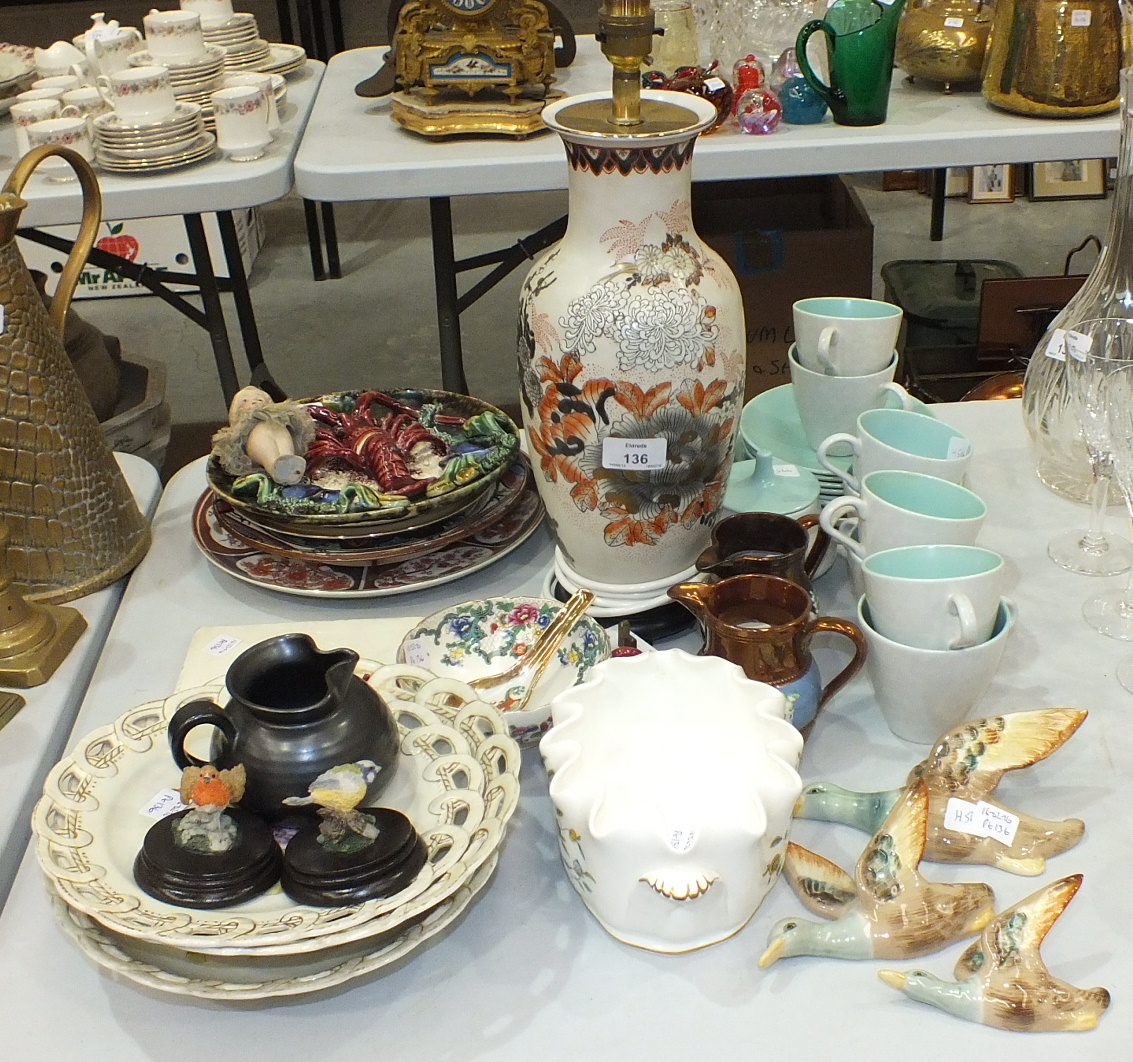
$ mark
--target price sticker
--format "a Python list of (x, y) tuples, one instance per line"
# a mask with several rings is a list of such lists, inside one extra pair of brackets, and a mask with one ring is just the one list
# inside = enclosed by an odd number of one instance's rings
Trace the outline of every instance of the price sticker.
[(1012, 845), (1019, 823), (1019, 817), (1012, 813), (981, 801), (978, 806), (982, 816), (981, 820), (982, 834), (1000, 842), (1007, 846)]
[(957, 798), (948, 798), (944, 819), (944, 828), (974, 836), (991, 838), (1007, 846), (1012, 845), (1019, 823), (1019, 816), (983, 801), (973, 803)]
[(947, 459), (956, 459), (968, 456), (971, 451), (971, 444), (967, 439), (960, 437), (952, 437), (949, 441), (947, 449)]
[(663, 438), (631, 439), (616, 437), (608, 437), (603, 440), (602, 453), (602, 464), (604, 468), (637, 471), (663, 470), (667, 463), (667, 440)]
[(773, 463), (773, 471), (775, 475), (788, 478), (800, 478), (800, 473), (798, 467), (792, 464), (787, 464)]
[(5, 317), (6, 313), (4, 305), (0, 305), (0, 335), (3, 335), (5, 330)]
[(1065, 339), (1066, 333), (1065, 329), (1056, 328), (1052, 332), (1044, 352), (1046, 357), (1065, 362), (1066, 358), (1066, 343)]
[(231, 635), (221, 635), (208, 645), (206, 651), (213, 655), (223, 655), (229, 652), (240, 644), (240, 639)]
[(405, 647), (404, 652), (405, 662), (415, 666), (424, 666), (427, 661), (427, 655), (424, 644), (420, 641), (415, 639), (408, 642)]
[(1092, 12), (1087, 9), (1073, 9), (1071, 12), (1071, 26), (1076, 27), (1090, 27), (1092, 20)]
[(695, 840), (696, 832), (694, 829), (673, 829), (669, 831), (668, 842), (669, 846), (675, 853), (685, 853), (691, 848)]
[(964, 19), (959, 17), (948, 17), (944, 19), (944, 26), (947, 28), (962, 28), (964, 24)]
[(158, 792), (140, 811), (142, 815), (159, 820), (186, 809), (190, 806), (181, 802), (179, 791), (172, 789), (165, 789)]
[(944, 828), (952, 831), (972, 834), (977, 832), (976, 830), (979, 820), (977, 809), (977, 805), (959, 798), (949, 798), (946, 807), (944, 821)]
[(1092, 336), (1067, 329), (1064, 334), (1065, 350), (1078, 361), (1085, 361), (1089, 355), (1092, 348)]
[(711, 77), (704, 80), (704, 87), (710, 91), (718, 91), (726, 87), (726, 84), (722, 78), (718, 77)]

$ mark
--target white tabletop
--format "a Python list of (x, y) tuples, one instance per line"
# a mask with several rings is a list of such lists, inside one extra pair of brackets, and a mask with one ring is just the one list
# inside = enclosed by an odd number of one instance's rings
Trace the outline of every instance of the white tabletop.
[[(1063, 704), (1087, 707), (1091, 716), (1062, 751), (1000, 785), (1004, 799), (1036, 815), (1085, 819), (1087, 835), (1076, 849), (1053, 860), (1042, 878), (1020, 878), (986, 867), (925, 867), (932, 879), (989, 881), (1002, 908), (1061, 875), (1083, 871), (1086, 884), (1047, 939), (1043, 952), (1056, 975), (1083, 986), (1105, 985), (1115, 998), (1097, 1030), (1088, 1034), (1023, 1036), (984, 1029), (910, 1002), (877, 980), (877, 968), (903, 964), (795, 958), (762, 972), (756, 966), (772, 922), (803, 910), (784, 882), (779, 882), (747, 928), (725, 943), (687, 955), (663, 956), (620, 945), (591, 918), (562, 871), (545, 777), (535, 752), (524, 753), (523, 793), (495, 878), (452, 929), (379, 977), (327, 995), (272, 1007), (222, 1006), (148, 993), (104, 975), (76, 952), (55, 926), (34, 856), (27, 856), (0, 921), (0, 1057), (32, 1062), (81, 1055), (83, 1062), (191, 1059), (206, 1051), (237, 1052), (242, 1059), (282, 1062), (395, 1060), (674, 1059), (860, 1060), (864, 1062), (935, 1060), (957, 1053), (980, 1060), (1015, 1051), (1035, 1062), (1124, 1058), (1133, 1029), (1133, 929), (1124, 909), (1126, 884), (1133, 876), (1133, 813), (1128, 796), (1133, 763), (1132, 699), (1112, 676), (1115, 662), (1132, 648), (1089, 631), (1078, 612), (1083, 597), (1109, 584), (1058, 570), (1044, 555), (1048, 538), (1084, 519), (1084, 509), (1050, 495), (1036, 480), (1016, 401), (937, 406), (940, 416), (965, 430), (976, 444), (970, 483), (989, 503), (982, 542), (1006, 556), (1021, 620), (982, 708), (994, 713)], [(236, 582), (209, 566), (192, 545), (187, 520), (203, 482), (199, 463), (180, 473), (167, 488), (155, 521), (156, 543), (128, 589), (77, 724), (77, 737), (139, 703), (171, 692), (194, 628), (209, 625), (426, 613), (444, 602), (535, 589), (550, 559), (549, 538), (541, 531), (507, 560), (454, 584), (416, 595), (345, 602), (287, 597)], [(832, 700), (808, 741), (803, 768), (806, 779), (827, 777), (860, 789), (895, 786), (925, 751), (894, 738), (883, 725), (864, 674)], [(846, 827), (797, 822), (794, 838), (849, 866), (866, 839)], [(847, 616), (850, 598), (840, 563), (817, 585), (824, 610)], [(917, 964), (944, 975), (960, 953), (958, 945)]]
[[(748, 136), (727, 128), (699, 139), (694, 159), (694, 180), (710, 180), (770, 177), (1100, 157), (1116, 155), (1119, 126), (1117, 114), (1095, 118), (1048, 120), (1022, 117), (994, 110), (974, 91), (944, 95), (934, 87), (907, 84), (899, 72), (894, 79), (887, 122), (872, 128), (836, 126), (830, 116), (815, 126), (783, 126), (771, 136)], [(365, 48), (342, 52), (331, 59), (294, 166), (297, 191), (311, 200), (348, 201), (526, 191), (566, 187), (567, 171), (559, 138), (546, 133), (521, 141), (493, 137), (434, 140), (405, 131), (390, 119), (388, 99), (363, 99), (354, 94), (355, 85), (378, 70), (385, 49)], [(569, 94), (609, 89), (611, 68), (591, 36), (579, 38), (578, 58), (558, 75), (557, 87)]]
[[(30, 815), (47, 771), (61, 756), (127, 582), (124, 578), (101, 590), (71, 603), (85, 617), (88, 627), (53, 676), (45, 684), (20, 692), (28, 703), (0, 732), (0, 875), (0, 907), (4, 903), (30, 834)], [(130, 454), (115, 454), (142, 511), (148, 518), (156, 507), (161, 490), (157, 471), (148, 462)]]
[[(303, 70), (287, 77), (287, 97), (279, 112), (283, 127), (264, 157), (251, 162), (234, 162), (217, 155), (203, 163), (151, 176), (119, 175), (98, 171), (103, 200), (103, 216), (114, 220), (234, 210), (274, 201), (287, 194), (292, 186), (292, 163), (325, 67), (321, 62), (309, 60)], [(29, 204), (21, 219), (22, 226), (41, 226), (79, 222), (81, 215), (81, 192), (76, 183), (57, 184), (36, 173), (25, 188), (24, 197)], [(10, 118), (0, 118), (0, 185), (5, 180), (15, 160), (15, 134)]]

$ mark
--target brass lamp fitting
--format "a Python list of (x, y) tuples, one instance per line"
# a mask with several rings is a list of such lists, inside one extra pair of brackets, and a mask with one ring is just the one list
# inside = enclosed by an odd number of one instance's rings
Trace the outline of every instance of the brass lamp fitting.
[(597, 39), (601, 44), (602, 50), (614, 67), (612, 90), (613, 110), (611, 121), (614, 125), (632, 126), (641, 124), (641, 68), (652, 51), (655, 26), (654, 15), (648, 0), (605, 0), (599, 12)]

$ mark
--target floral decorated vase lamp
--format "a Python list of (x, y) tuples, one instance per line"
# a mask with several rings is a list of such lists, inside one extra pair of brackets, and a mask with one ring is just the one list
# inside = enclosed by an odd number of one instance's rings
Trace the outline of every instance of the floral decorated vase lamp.
[(537, 483), (557, 541), (554, 573), (561, 590), (594, 589), (598, 615), (635, 614), (668, 602), (666, 589), (692, 575), (696, 558), (706, 545), (728, 480), (735, 427), (744, 395), (745, 337), (740, 291), (730, 270), (693, 230), (690, 205), (691, 158), (696, 136), (716, 121), (715, 107), (693, 95), (641, 88), (640, 70), (651, 49), (653, 17), (646, 0), (608, 0), (600, 15), (599, 39), (614, 67), (613, 92), (573, 96), (547, 106), (542, 119), (564, 140), (569, 166), (569, 220), (566, 236), (535, 263), (522, 289), (518, 333), (518, 354), (524, 424)]

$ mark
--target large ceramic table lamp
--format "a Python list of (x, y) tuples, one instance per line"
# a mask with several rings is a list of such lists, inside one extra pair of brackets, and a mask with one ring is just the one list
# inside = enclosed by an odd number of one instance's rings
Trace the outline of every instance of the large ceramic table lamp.
[(695, 559), (708, 542), (731, 466), (733, 434), (744, 394), (745, 336), (740, 292), (733, 274), (693, 230), (690, 205), (691, 157), (697, 135), (711, 126), (717, 115), (712, 104), (688, 94), (641, 90), (640, 69), (651, 48), (654, 18), (646, 0), (608, 0), (600, 15), (599, 41), (614, 67), (613, 92), (572, 96), (547, 106), (542, 119), (564, 140), (569, 168), (569, 223), (563, 239), (540, 258), (529, 273), (521, 295), (518, 346), (524, 424), (537, 481), (557, 542), (555, 574), (561, 590), (595, 589), (597, 614), (636, 613), (668, 602), (666, 588), (693, 575)]

